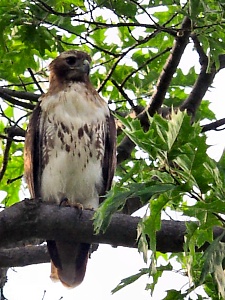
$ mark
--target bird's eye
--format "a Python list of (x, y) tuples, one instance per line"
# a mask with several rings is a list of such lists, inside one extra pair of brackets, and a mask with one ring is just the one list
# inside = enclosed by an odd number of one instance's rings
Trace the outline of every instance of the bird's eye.
[(74, 65), (76, 62), (76, 57), (72, 56), (71, 57), (67, 57), (66, 60), (66, 62), (70, 65)]

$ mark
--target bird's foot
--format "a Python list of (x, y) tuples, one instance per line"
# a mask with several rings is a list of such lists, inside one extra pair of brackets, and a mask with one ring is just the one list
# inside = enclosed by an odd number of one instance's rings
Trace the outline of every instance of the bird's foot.
[(75, 203), (72, 205), (73, 207), (78, 209), (79, 210), (83, 211), (84, 208), (82, 204), (77, 202), (78, 203)]
[(71, 206), (69, 202), (68, 198), (64, 197), (66, 198), (63, 198), (60, 202), (59, 206), (62, 207), (60, 206), (66, 207), (70, 207)]
[(59, 206), (62, 207), (71, 207), (77, 209), (79, 214), (79, 218), (80, 216), (81, 218), (82, 212), (84, 208), (82, 204), (78, 202), (74, 203), (71, 203), (68, 198), (64, 197), (66, 198), (63, 198), (60, 202)]
[(94, 211), (95, 209), (92, 207), (86, 207), (85, 209), (90, 211)]
[(84, 207), (83, 206), (81, 203), (75, 202), (77, 203), (73, 203), (72, 207), (73, 207), (78, 210), (79, 218), (81, 217)]

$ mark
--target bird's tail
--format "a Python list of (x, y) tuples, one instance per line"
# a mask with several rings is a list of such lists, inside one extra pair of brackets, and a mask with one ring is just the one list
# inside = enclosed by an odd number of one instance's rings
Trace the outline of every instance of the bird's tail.
[(73, 288), (79, 285), (83, 280), (86, 271), (86, 267), (90, 248), (90, 244), (84, 243), (73, 243), (54, 241), (47, 241), (48, 250), (52, 261), (51, 264), (51, 276), (52, 280), (60, 280), (65, 286)]

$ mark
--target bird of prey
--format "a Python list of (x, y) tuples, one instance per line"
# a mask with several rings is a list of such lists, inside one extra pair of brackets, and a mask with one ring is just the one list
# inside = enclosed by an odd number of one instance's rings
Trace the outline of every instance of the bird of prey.
[[(46, 202), (51, 202), (60, 205), (65, 199), (70, 206), (81, 206), (85, 209), (96, 209), (99, 205), (99, 197), (104, 196), (111, 186), (116, 163), (116, 132), (114, 119), (106, 103), (99, 95), (90, 82), (89, 75), (91, 58), (86, 52), (71, 50), (62, 53), (49, 64), (50, 74), (49, 80), (50, 84), (48, 92), (40, 97), (40, 101), (32, 113), (26, 135), (24, 156), (25, 178), (32, 198), (40, 198)], [(51, 277), (61, 281), (65, 286), (74, 287), (81, 283), (85, 274), (90, 246), (91, 244), (48, 240), (47, 244), (52, 264), (52, 272)]]

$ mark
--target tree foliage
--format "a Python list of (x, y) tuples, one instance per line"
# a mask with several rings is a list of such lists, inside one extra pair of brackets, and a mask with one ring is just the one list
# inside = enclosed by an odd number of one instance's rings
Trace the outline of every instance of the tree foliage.
[[(225, 124), (225, 119), (218, 120), (209, 106), (210, 102), (205, 98), (205, 94), (210, 88), (217, 73), (225, 67), (224, 43), (225, 37), (225, 5), (223, 1), (190, 1), (129, 0), (123, 1), (85, 0), (57, 0), (12, 1), (1, 0), (0, 7), (0, 58), (0, 78), (1, 116), (0, 125), (1, 147), (1, 167), (0, 171), (2, 206), (7, 207), (19, 201), (26, 187), (23, 181), (23, 148), (25, 132), (29, 116), (39, 97), (48, 88), (48, 63), (60, 52), (71, 49), (80, 49), (89, 53), (93, 60), (91, 79), (95, 87), (107, 101), (117, 120), (118, 146), (118, 164), (115, 183), (106, 200), (95, 214), (94, 226), (97, 232), (105, 231), (114, 213), (121, 210), (131, 213), (146, 204), (149, 208), (138, 226), (138, 245), (146, 261), (150, 256), (151, 262), (148, 268), (141, 269), (139, 273), (123, 280), (113, 292), (131, 283), (144, 274), (149, 274), (154, 282), (145, 287), (153, 292), (159, 278), (165, 270), (171, 270), (170, 257), (175, 256), (194, 283), (185, 292), (170, 290), (164, 299), (182, 299), (201, 284), (212, 299), (225, 298), (223, 264), (225, 255), (222, 235), (214, 240), (213, 230), (216, 225), (223, 228), (224, 223), (225, 175), (225, 155), (217, 162), (207, 155), (206, 133), (210, 130), (216, 130)], [(186, 235), (182, 254), (163, 254), (158, 252), (156, 236), (161, 227), (161, 216), (168, 208), (172, 211), (178, 211), (188, 218), (198, 222), (187, 222)], [(185, 51), (191, 52), (190, 47), (199, 60), (199, 71), (196, 71), (191, 61), (187, 62), (188, 71), (185, 75), (180, 64)], [(156, 261), (162, 256), (167, 260), (167, 266), (162, 266)], [(206, 243), (210, 244), (203, 255), (203, 250)], [(148, 246), (152, 250), (151, 255), (147, 252)], [(201, 295), (197, 295), (198, 299), (203, 299)]]

